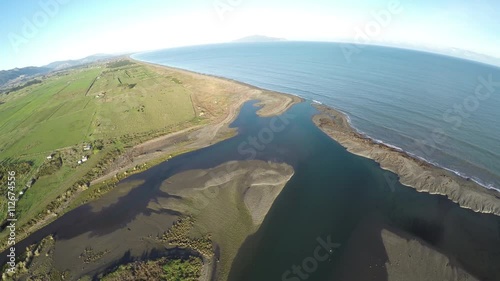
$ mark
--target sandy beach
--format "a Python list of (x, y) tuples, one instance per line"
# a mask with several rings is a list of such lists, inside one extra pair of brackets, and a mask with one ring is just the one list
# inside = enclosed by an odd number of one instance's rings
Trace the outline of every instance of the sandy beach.
[(463, 178), (451, 172), (433, 165), (422, 160), (413, 157), (403, 152), (372, 140), (360, 134), (353, 129), (349, 123), (347, 117), (342, 113), (331, 108), (321, 105), (316, 105), (321, 113), (313, 117), (313, 122), (326, 134), (346, 148), (351, 153), (375, 160), (384, 169), (392, 172), (398, 175), (401, 183), (407, 186), (415, 188), (417, 191), (443, 195), (464, 208), (483, 213), (491, 213), (500, 216), (500, 193), (496, 191), (487, 189), (471, 180)]

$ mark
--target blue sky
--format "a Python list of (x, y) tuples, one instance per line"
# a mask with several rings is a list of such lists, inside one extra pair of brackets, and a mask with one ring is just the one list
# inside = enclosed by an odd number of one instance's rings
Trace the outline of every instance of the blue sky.
[[(0, 0), (0, 70), (31, 65), (40, 66), (56, 60), (75, 59), (98, 53), (131, 52), (189, 45), (225, 42), (249, 35), (259, 34), (296, 40), (333, 41), (344, 41), (358, 43), (393, 45), (411, 48), (449, 52), (453, 47), (500, 58), (500, 1), (496, 0), (347, 0), (343, 1), (327, 0), (296, 1), (292, 0), (145, 0), (138, 1), (124, 0), (31, 0), (19, 1)], [(455, 55), (461, 56), (460, 51), (455, 51)]]

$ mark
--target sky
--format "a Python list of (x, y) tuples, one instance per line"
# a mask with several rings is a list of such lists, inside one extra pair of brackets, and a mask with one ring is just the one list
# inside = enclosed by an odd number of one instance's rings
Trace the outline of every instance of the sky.
[[(243, 37), (256, 34), (293, 40), (320, 41), (334, 41), (397, 46), (408, 48), (450, 52), (454, 48), (500, 58), (500, 0), (330, 0), (159, 0), (84, 0), (0, 0), (0, 70), (29, 66), (41, 66), (57, 60), (76, 59), (99, 53), (124, 53), (192, 45), (228, 42)], [(455, 50), (455, 55), (461, 56), (460, 51)]]

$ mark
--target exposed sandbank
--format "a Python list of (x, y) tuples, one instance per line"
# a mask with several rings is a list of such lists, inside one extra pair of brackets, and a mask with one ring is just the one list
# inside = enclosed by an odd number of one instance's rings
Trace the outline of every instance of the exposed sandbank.
[(465, 179), (451, 172), (433, 165), (429, 163), (411, 156), (403, 152), (372, 140), (360, 134), (353, 129), (344, 114), (331, 108), (321, 105), (316, 105), (321, 113), (313, 117), (314, 123), (324, 132), (347, 149), (351, 153), (372, 159), (379, 163), (383, 169), (388, 170), (398, 175), (401, 183), (407, 186), (415, 188), (417, 191), (443, 195), (464, 208), (483, 213), (491, 213), (496, 215), (500, 215), (500, 193), (496, 191), (487, 189), (478, 184), (473, 181)]
[[(160, 189), (169, 194), (169, 198), (160, 198), (150, 205), (150, 209), (159, 209), (166, 208), (177, 211), (183, 214), (195, 216), (195, 232), (202, 234), (210, 233), (214, 244), (218, 246), (219, 261), (212, 260), (211, 264), (215, 265), (217, 280), (226, 280), (235, 257), (246, 238), (257, 231), (271, 208), (275, 200), (294, 173), (293, 168), (287, 164), (266, 162), (257, 160), (249, 161), (231, 161), (207, 170), (191, 170), (177, 174), (165, 180)], [(210, 276), (212, 272), (204, 274)]]

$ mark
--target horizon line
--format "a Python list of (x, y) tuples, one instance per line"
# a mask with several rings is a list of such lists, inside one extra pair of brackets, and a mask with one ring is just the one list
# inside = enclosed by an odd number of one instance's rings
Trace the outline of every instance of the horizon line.
[[(0, 69), (0, 72), (31, 67), (43, 67), (56, 62), (63, 61), (79, 60), (98, 55), (121, 56), (130, 56), (135, 54), (152, 52), (171, 49), (176, 49), (200, 46), (205, 46), (229, 44), (256, 44), (260, 43), (264, 44), (281, 43), (301, 42), (318, 43), (327, 43), (348, 44), (356, 46), (373, 46), (390, 48), (420, 52), (445, 56), (483, 64), (500, 68), (500, 57), (490, 55), (456, 47), (450, 47), (441, 49), (424, 46), (410, 46), (403, 44), (385, 43), (381, 42), (361, 43), (345, 40), (346, 41), (336, 40), (291, 40), (284, 38), (265, 36), (266, 37), (280, 39), (280, 41), (254, 42), (234, 42), (239, 39), (227, 42), (217, 42), (202, 44), (196, 44), (168, 47), (163, 47), (159, 48), (142, 50), (112, 53), (95, 53), (84, 56), (85, 57), (61, 59), (49, 62), (42, 65), (33, 65), (17, 66), (12, 68)], [(465, 56), (456, 55), (450, 52), (454, 49), (465, 52), (484, 57), (484, 60), (491, 59), (498, 60), (495, 62), (489, 62)], [(251, 36), (242, 37), (242, 38), (251, 37)]]

